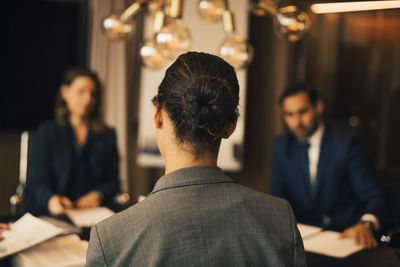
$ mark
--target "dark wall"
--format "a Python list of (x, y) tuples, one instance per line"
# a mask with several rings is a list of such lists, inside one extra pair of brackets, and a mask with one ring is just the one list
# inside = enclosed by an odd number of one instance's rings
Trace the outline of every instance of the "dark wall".
[(304, 45), (305, 57), (306, 80), (312, 83), (318, 88), (326, 103), (326, 119), (330, 122), (341, 126), (359, 136), (376, 169), (380, 172), (397, 172), (400, 178), (400, 159), (399, 155), (400, 143), (398, 137), (400, 133), (400, 127), (398, 123), (400, 116), (400, 81), (399, 77), (400, 69), (400, 11), (396, 10), (383, 11), (359, 12), (352, 13), (319, 15), (312, 16), (313, 28)]
[(384, 191), (386, 200), (386, 208), (388, 212), (388, 228), (399, 227), (400, 223), (400, 162), (400, 142), (399, 138), (400, 134), (400, 77), (400, 10), (394, 10), (318, 15), (312, 17), (313, 27), (304, 45), (306, 64), (304, 65), (307, 81), (311, 82), (318, 88), (326, 103), (326, 120), (346, 129), (359, 137), (370, 158)]
[(19, 164), (19, 159), (20, 139), (19, 135), (14, 132), (1, 132), (0, 135), (0, 217), (8, 216), (10, 210), (9, 199), (11, 195), (15, 193), (15, 190), (18, 184)]
[(58, 91), (62, 73), (69, 67), (75, 65), (85, 65), (87, 60), (87, 12), (86, 1), (56, 1), (31, 0), (27, 1), (9, 1), (9, 7), (7, 7), (5, 26), (2, 33), (3, 37), (2, 61), (6, 68), (2, 75), (3, 82), (0, 103), (0, 130), (35, 129), (39, 123), (52, 117), (55, 97)]
[(85, 65), (88, 61), (87, 51), (88, 41), (88, 4), (86, 0), (27, 0), (23, 1), (8, 1), (6, 10), (3, 10), (2, 47), (0, 51), (4, 70), (1, 74), (0, 99), (0, 217), (9, 214), (9, 198), (15, 191), (18, 181), (20, 135), (23, 129), (35, 130), (38, 124), (53, 117), (54, 101), (59, 88), (62, 73), (69, 67), (75, 65)]

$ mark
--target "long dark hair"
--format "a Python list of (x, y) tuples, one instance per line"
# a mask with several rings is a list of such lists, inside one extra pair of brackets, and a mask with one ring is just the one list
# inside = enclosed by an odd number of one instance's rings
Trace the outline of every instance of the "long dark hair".
[[(101, 117), (101, 106), (102, 86), (97, 74), (85, 68), (81, 67), (72, 67), (66, 71), (62, 79), (61, 85), (65, 85), (69, 86), (76, 78), (81, 76), (90, 78), (94, 82), (96, 90), (95, 91), (95, 100), (94, 105), (88, 117), (88, 122), (89, 126), (95, 133), (99, 134), (107, 132), (109, 129), (104, 123)], [(69, 119), (69, 111), (66, 103), (59, 92), (56, 99), (55, 108), (55, 118), (60, 124), (64, 124), (68, 123)]]
[(236, 122), (239, 113), (237, 108), (239, 100), (239, 86), (234, 68), (222, 59), (216, 56), (204, 53), (193, 52), (189, 52), (181, 55), (176, 60), (167, 70), (164, 78), (159, 86), (158, 93), (153, 99), (154, 105), (161, 105), (167, 112), (173, 123), (176, 136), (179, 143), (191, 145), (193, 154), (197, 157), (206, 151), (217, 152), (222, 138), (226, 134), (228, 129), (231, 124)]

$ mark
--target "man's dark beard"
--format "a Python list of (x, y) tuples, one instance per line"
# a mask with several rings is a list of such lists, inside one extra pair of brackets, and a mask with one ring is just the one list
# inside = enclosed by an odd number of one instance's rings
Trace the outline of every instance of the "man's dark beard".
[[(286, 130), (290, 132), (298, 139), (302, 139), (303, 140), (308, 138), (313, 135), (318, 128), (318, 127), (320, 123), (320, 119), (317, 117), (316, 117), (313, 122), (309, 130), (304, 137), (300, 137), (296, 135), (295, 131), (290, 130), (286, 124), (285, 125)], [(306, 128), (302, 127), (300, 127), (304, 129)]]
[(314, 134), (318, 128), (319, 124), (319, 120), (320, 122), (319, 118), (316, 117), (314, 120), (312, 125), (309, 131), (306, 136), (306, 138), (308, 138)]

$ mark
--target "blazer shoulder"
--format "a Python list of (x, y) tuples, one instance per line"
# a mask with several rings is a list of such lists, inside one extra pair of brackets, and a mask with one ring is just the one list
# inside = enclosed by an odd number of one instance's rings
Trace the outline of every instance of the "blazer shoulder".
[(275, 137), (272, 147), (272, 152), (275, 157), (279, 155), (284, 155), (289, 152), (295, 139), (294, 138), (290, 133), (285, 133)]
[(49, 120), (40, 124), (34, 132), (33, 136), (36, 137), (49, 139), (55, 138), (61, 130), (62, 131), (66, 127), (60, 124), (55, 120)]
[(325, 137), (328, 142), (333, 145), (343, 146), (351, 145), (355, 143), (357, 144), (360, 142), (358, 137), (352, 133), (348, 131), (338, 127), (334, 127), (327, 124), (325, 132)]
[(48, 120), (43, 122), (37, 127), (37, 131), (46, 131), (56, 129), (60, 127), (60, 124), (55, 120)]
[(288, 201), (280, 197), (274, 196), (270, 194), (262, 192), (257, 191), (246, 186), (234, 183), (232, 185), (235, 192), (235, 197), (242, 199), (250, 200), (252, 204), (253, 203), (257, 203), (263, 206), (267, 206), (270, 208), (267, 212), (277, 212), (281, 213), (289, 207), (288, 211), (291, 210), (291, 206)]
[(290, 133), (286, 133), (278, 135), (274, 138), (273, 146), (274, 145), (279, 147), (284, 146), (288, 144), (292, 141), (293, 137)]
[(107, 127), (106, 135), (111, 137), (113, 138), (117, 138), (117, 134), (115, 129), (111, 127)]
[(136, 219), (142, 220), (147, 218), (143, 216), (144, 210), (142, 210), (147, 208), (143, 207), (143, 203), (136, 203), (130, 207), (107, 218), (103, 220), (97, 224), (97, 229), (99, 233), (103, 232), (106, 229), (116, 229), (116, 231), (121, 231), (121, 226), (122, 228), (128, 223), (134, 223)]
[(347, 130), (342, 127), (336, 126), (330, 124), (326, 124), (325, 127), (325, 129), (326, 133), (327, 133), (338, 138), (348, 138), (354, 136), (351, 132)]
[(292, 229), (294, 224), (295, 225), (297, 221), (294, 214), (293, 209), (293, 208), (290, 203), (286, 200), (280, 197), (275, 196), (268, 194), (264, 194), (264, 199), (263, 203), (264, 203), (263, 207), (267, 206), (268, 207), (268, 211), (264, 211), (268, 216), (269, 217), (273, 217), (277, 218), (280, 222), (281, 223), (280, 227), (289, 227), (286, 229)]
[(289, 207), (290, 211), (291, 210), (291, 206), (289, 202), (286, 200), (280, 197), (274, 196), (269, 194), (265, 194), (268, 202), (272, 203), (274, 205), (281, 208), (285, 208)]

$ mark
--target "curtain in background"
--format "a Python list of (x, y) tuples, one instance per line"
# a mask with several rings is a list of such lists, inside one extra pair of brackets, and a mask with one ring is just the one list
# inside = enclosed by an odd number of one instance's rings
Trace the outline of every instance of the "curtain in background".
[(113, 11), (124, 10), (125, 6), (124, 0), (90, 0), (90, 4), (89, 9), (91, 14), (90, 23), (90, 43), (89, 47), (90, 63), (90, 68), (97, 72), (104, 86), (103, 97), (103, 117), (107, 125), (115, 128), (117, 133), (120, 162), (121, 188), (124, 192), (128, 192), (127, 169), (127, 94), (126, 59), (126, 45), (125, 41), (108, 41), (102, 33), (101, 26), (102, 19), (107, 16)]

